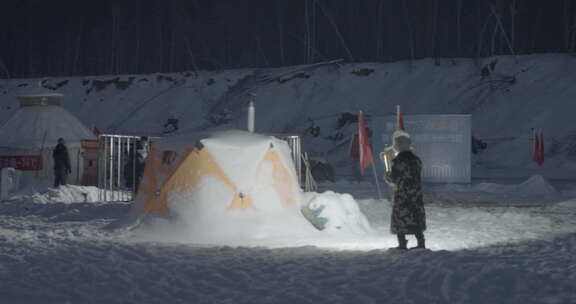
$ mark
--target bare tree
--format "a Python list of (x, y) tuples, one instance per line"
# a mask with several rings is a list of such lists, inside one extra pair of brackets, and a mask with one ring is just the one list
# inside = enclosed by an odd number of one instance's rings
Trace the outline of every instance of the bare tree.
[(433, 57), (434, 59), (435, 65), (439, 65), (440, 64), (438, 59), (437, 48), (436, 41), (437, 43), (437, 35), (438, 7), (438, 0), (434, 0), (433, 3), (433, 8), (432, 35), (431, 39), (432, 49), (431, 47)]
[(516, 0), (512, 0), (511, 4), (510, 5), (510, 46), (514, 51), (516, 42), (515, 40), (515, 36), (516, 28), (515, 30), (516, 22), (516, 15), (517, 13)]
[(81, 21), (76, 37), (72, 66), (71, 73), (74, 74), (80, 71), (78, 64), (79, 66), (79, 64), (81, 45), (83, 35), (84, 27), (84, 18), (81, 18)]
[(307, 63), (311, 63), (315, 61), (315, 56), (317, 29), (316, 14), (317, 6), (315, 0), (310, 1), (306, 0), (304, 1), (305, 35), (305, 56), (304, 61)]
[(286, 61), (286, 52), (284, 44), (284, 32), (283, 9), (284, 9), (282, 5), (283, 1), (282, 0), (278, 0), (277, 2), (276, 0), (276, 22), (278, 34), (279, 53), (279, 57), (280, 65), (285, 65)]
[(384, 30), (383, 17), (383, 12), (384, 0), (379, 0), (378, 7), (377, 15), (376, 28), (376, 60), (382, 60), (383, 58), (383, 49), (384, 39), (383, 34)]
[(514, 49), (508, 36), (503, 25), (501, 17), (497, 12), (497, 11), (494, 5), (490, 5), (491, 11), (495, 18), (497, 27), (498, 28), (500, 29), (502, 37), (504, 38), (508, 46), (511, 55), (513, 55), (516, 63), (518, 62)]
[(462, 51), (462, 30), (461, 25), (462, 5), (462, 0), (457, 0), (457, 4), (456, 23), (456, 31), (457, 37), (456, 42), (457, 56), (463, 56)]
[(490, 56), (492, 56), (496, 55), (496, 40), (498, 32), (498, 27), (495, 20), (493, 31), (492, 32), (491, 41)]
[(538, 10), (536, 18), (533, 29), (531, 45), (531, 51), (534, 52), (536, 48), (537, 43), (537, 39), (540, 29), (541, 22), (542, 16), (542, 10)]
[[(140, 59), (141, 37), (141, 33), (140, 26), (142, 17), (141, 10), (141, 6), (140, 1), (135, 1), (135, 16), (136, 20), (135, 25), (135, 33), (134, 38), (135, 46), (133, 56), (134, 58), (133, 62), (134, 64), (132, 70), (135, 74), (140, 72)], [(178, 17), (177, 20), (179, 19)]]
[(2, 68), (3, 74), (4, 74), (6, 79), (12, 78), (10, 76), (10, 73), (4, 61), (2, 56), (0, 54), (0, 68)]
[[(564, 41), (566, 51), (571, 52), (576, 51), (576, 3), (572, 2), (568, 0), (563, 0), (564, 22), (564, 35), (565, 43)], [(572, 3), (572, 5), (569, 4)]]
[(564, 48), (568, 51), (570, 48), (571, 24), (571, 18), (569, 8), (570, 8), (569, 1), (570, 0), (563, 0), (563, 10), (564, 34)]
[(482, 52), (484, 48), (484, 42), (485, 40), (484, 35), (486, 31), (488, 28), (490, 21), (490, 17), (489, 17), (485, 20), (484, 24), (480, 30), (478, 36), (476, 53), (476, 57), (477, 59), (481, 57), (482, 56)]
[(309, 55), (310, 57), (308, 62), (312, 63), (316, 61), (314, 49), (318, 48), (316, 47), (317, 42), (317, 6), (316, 4), (313, 0), (311, 3), (311, 18), (310, 22), (311, 34), (310, 44)]
[(572, 52), (576, 51), (576, 7), (572, 10), (574, 10), (573, 14), (574, 14), (572, 23), (571, 28), (571, 34), (569, 51)]
[(121, 59), (119, 55), (120, 51), (119, 43), (121, 42), (120, 28), (121, 16), (120, 7), (114, 4), (111, 9), (112, 21), (111, 27), (110, 46), (110, 61), (109, 74), (118, 74), (120, 69), (120, 61)]
[(186, 44), (186, 48), (189, 56), (192, 67), (196, 77), (198, 77), (199, 68), (196, 62), (196, 57), (192, 49), (192, 45), (190, 39), (190, 38), (185, 36), (184, 39)]
[(34, 39), (30, 38), (27, 42), (28, 42), (28, 72), (29, 76), (35, 76), (36, 73), (35, 68), (35, 57), (33, 51), (35, 49), (33, 43)]
[[(306, 42), (303, 37), (300, 36), (294, 33), (288, 32), (287, 31), (287, 35), (292, 38), (299, 42), (300, 44), (305, 45), (306, 43)], [(314, 48), (313, 51), (314, 52), (316, 57), (317, 57), (321, 60), (325, 60), (329, 57), (325, 54), (321, 53), (318, 49)]]
[[(156, 40), (157, 45), (162, 47), (164, 41), (163, 28), (164, 25), (162, 13), (157, 14), (156, 23), (156, 36), (157, 42)], [(157, 61), (157, 66), (155, 70), (158, 72), (163, 71), (164, 65), (164, 53), (162, 48), (158, 47), (157, 52), (158, 50)]]
[(388, 61), (392, 61), (393, 60), (392, 47), (392, 40), (393, 24), (394, 26), (393, 20), (392, 18), (388, 18), (387, 27), (387, 36), (388, 56)]
[(264, 66), (270, 66), (270, 64), (264, 51), (262, 45), (260, 36), (257, 32), (254, 37), (255, 41), (255, 47), (257, 51), (257, 53), (260, 53)]
[(309, 0), (304, 0), (304, 23), (305, 27), (304, 40), (305, 40), (304, 47), (304, 61), (305, 63), (309, 63), (310, 40), (311, 35), (310, 32), (311, 31), (310, 27), (309, 6)]
[[(175, 19), (176, 18), (171, 18), (170, 27), (170, 37), (169, 50), (168, 57), (169, 55), (168, 62), (168, 70), (170, 71), (174, 71), (175, 67), (175, 61), (177, 46), (177, 38), (176, 40), (177, 32), (177, 23)], [(170, 12), (171, 16), (176, 15), (176, 11), (177, 9), (173, 2), (172, 3)]]
[(318, 0), (313, 0), (320, 8), (325, 17), (328, 19), (334, 30), (336, 34), (339, 39), (342, 46), (345, 50), (347, 54), (350, 61), (354, 61), (354, 57), (348, 46), (335, 21), (333, 17), (326, 9)]
[(412, 62), (415, 58), (414, 49), (414, 43), (413, 34), (412, 23), (410, 19), (409, 10), (407, 2), (407, 0), (403, 0), (402, 2), (406, 25), (408, 29), (408, 38), (410, 54), (409, 69), (412, 70)]

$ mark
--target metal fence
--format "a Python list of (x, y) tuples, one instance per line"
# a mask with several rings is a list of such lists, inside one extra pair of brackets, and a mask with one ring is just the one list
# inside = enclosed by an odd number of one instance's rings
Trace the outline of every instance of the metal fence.
[(98, 175), (99, 201), (131, 201), (135, 197), (136, 189), (136, 159), (135, 144), (141, 138), (138, 136), (103, 134), (99, 136), (99, 145), (100, 149)]
[(301, 159), (301, 145), (300, 136), (296, 135), (290, 135), (276, 134), (272, 136), (274, 136), (281, 140), (287, 142), (291, 150), (291, 156), (294, 163), (295, 168), (300, 185), (304, 184), (301, 167), (302, 162)]

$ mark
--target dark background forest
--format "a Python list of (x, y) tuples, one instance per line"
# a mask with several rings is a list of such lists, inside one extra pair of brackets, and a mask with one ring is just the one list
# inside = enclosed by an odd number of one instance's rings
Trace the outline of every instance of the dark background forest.
[(310, 63), (341, 58), (348, 62), (383, 62), (423, 58), (464, 57), (478, 58), (496, 55), (576, 51), (576, 0), (278, 0), (109, 0), (89, 1), (67, 0), (3, 0), (0, 12), (0, 78), (164, 72), (205, 69), (212, 70), (252, 67), (272, 67)]

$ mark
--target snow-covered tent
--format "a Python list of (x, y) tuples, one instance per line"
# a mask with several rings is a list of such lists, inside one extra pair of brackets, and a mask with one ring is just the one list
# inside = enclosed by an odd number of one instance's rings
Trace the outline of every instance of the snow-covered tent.
[[(259, 226), (252, 230), (269, 231), (288, 225), (290, 229), (314, 229), (301, 214), (302, 197), (288, 144), (274, 137), (234, 130), (215, 133), (208, 137), (188, 135), (164, 138), (154, 143), (146, 163), (143, 180), (136, 198), (135, 209), (138, 214), (194, 218), (189, 221), (195, 225), (209, 220), (211, 228), (218, 221), (229, 223), (229, 215), (238, 220), (236, 216), (243, 217), (245, 223)], [(230, 230), (239, 230), (232, 226)]]
[(69, 183), (79, 184), (83, 175), (84, 165), (82, 154), (82, 140), (96, 140), (95, 135), (74, 116), (60, 105), (61, 94), (37, 94), (35, 95), (19, 96), (20, 108), (0, 128), (0, 159), (3, 167), (12, 167), (24, 171), (23, 177), (27, 179), (31, 177), (49, 179), (53, 179), (53, 169), (52, 150), (56, 146), (58, 138), (64, 138), (70, 155), (72, 172), (68, 179)]

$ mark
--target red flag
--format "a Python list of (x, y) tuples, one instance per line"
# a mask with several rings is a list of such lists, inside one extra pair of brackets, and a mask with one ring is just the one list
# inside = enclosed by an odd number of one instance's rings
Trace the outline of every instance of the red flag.
[(539, 161), (539, 151), (540, 149), (539, 136), (538, 136), (536, 131), (534, 131), (533, 134), (534, 143), (533, 144), (533, 162), (534, 160), (537, 164)]
[(544, 142), (543, 131), (539, 130), (541, 131), (534, 131), (534, 139), (533, 156), (533, 160), (541, 167), (544, 162)]
[(349, 150), (349, 157), (354, 159), (359, 157), (360, 152), (359, 151), (359, 144), (358, 133), (354, 134), (352, 138), (351, 143)]
[(538, 164), (541, 166), (544, 162), (544, 144), (543, 131), (540, 131), (539, 139), (538, 141), (539, 145), (538, 150), (539, 150), (538, 155)]
[(359, 132), (358, 130), (359, 138), (358, 138), (360, 157), (359, 159), (360, 163), (360, 172), (362, 176), (365, 169), (373, 162), (373, 158), (368, 136), (362, 111), (361, 110), (358, 116), (358, 120)]
[(400, 108), (400, 105), (397, 105), (397, 130), (405, 131), (403, 118), (402, 115)]

